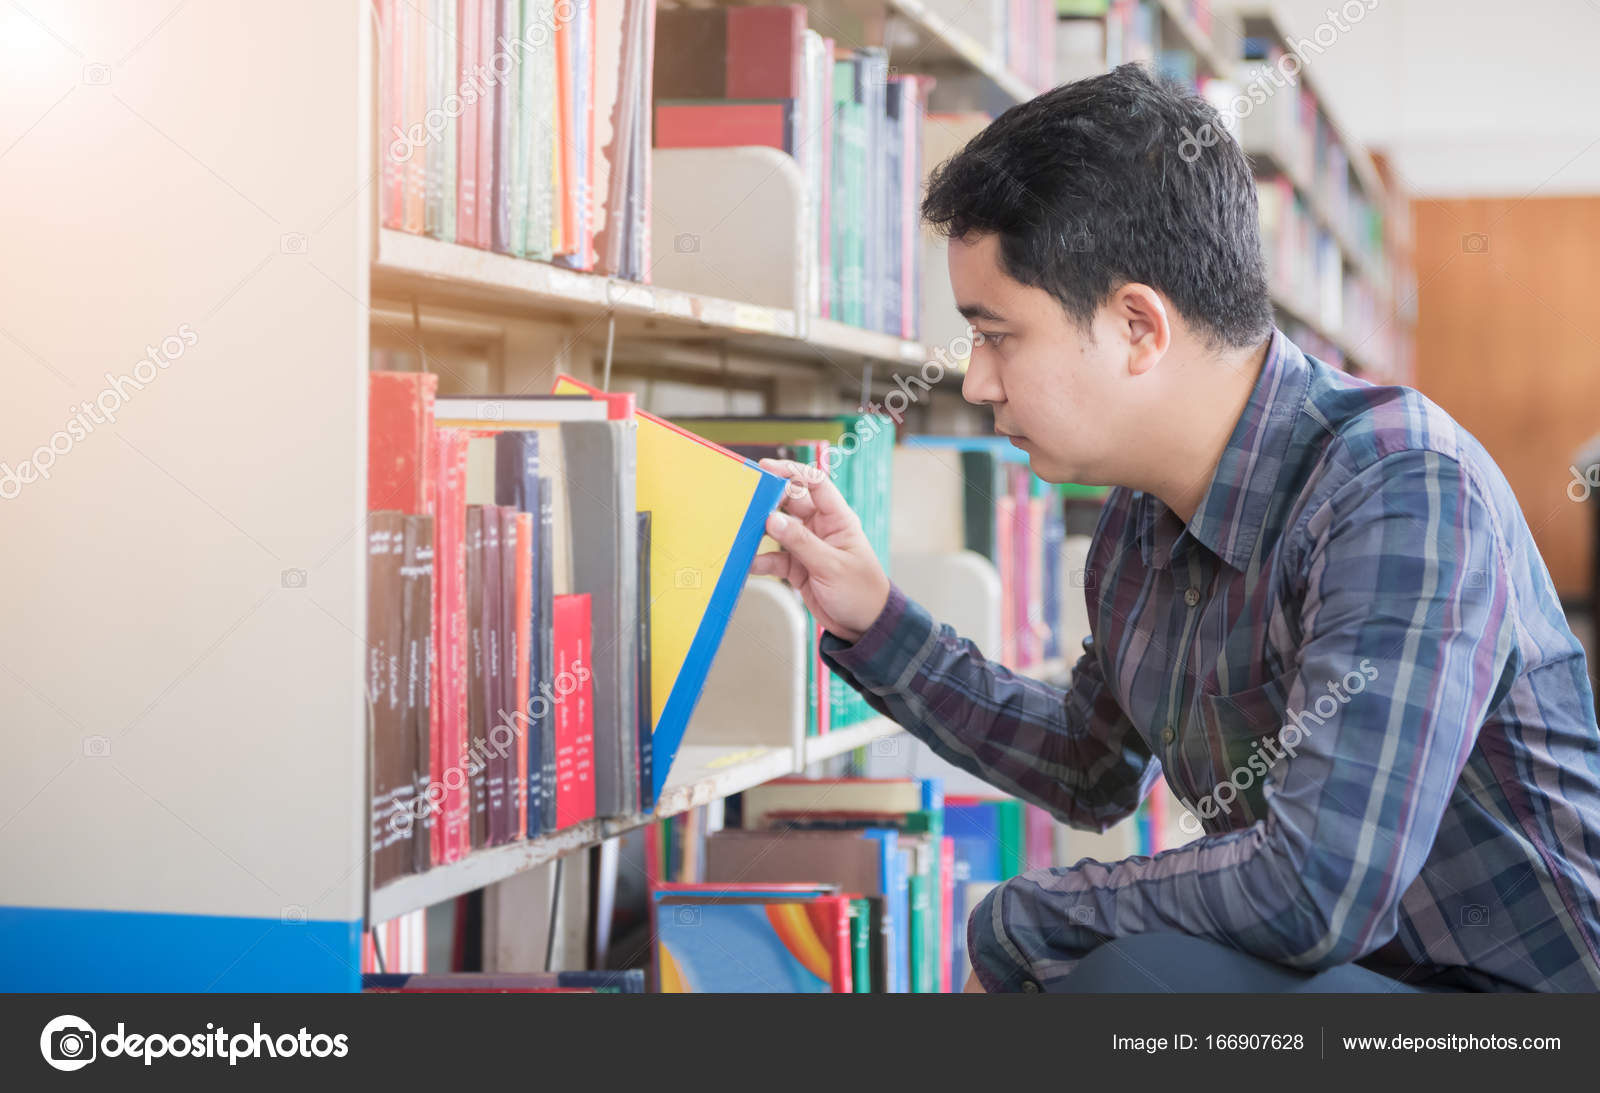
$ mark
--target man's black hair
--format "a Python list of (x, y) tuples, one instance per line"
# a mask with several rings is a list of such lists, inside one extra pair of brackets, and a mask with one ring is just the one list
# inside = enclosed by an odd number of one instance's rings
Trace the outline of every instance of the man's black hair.
[(1274, 323), (1260, 243), (1256, 189), (1247, 160), (1210, 105), (1189, 91), (1155, 79), (1140, 66), (1127, 63), (1106, 74), (1067, 84), (1009, 109), (933, 173), (922, 208), (924, 220), (950, 238), (996, 233), (1004, 272), (1021, 283), (1049, 291), (1085, 330), (1099, 306), (1123, 283), (1144, 283), (1164, 294), (1192, 327), (1216, 346), (1246, 347), (1260, 343)]

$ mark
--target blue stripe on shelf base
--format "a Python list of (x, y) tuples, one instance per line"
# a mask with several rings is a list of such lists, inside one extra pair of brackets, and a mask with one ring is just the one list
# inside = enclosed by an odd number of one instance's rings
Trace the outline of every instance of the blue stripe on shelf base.
[(361, 921), (296, 920), (292, 909), (284, 919), (121, 911), (0, 907), (0, 990), (11, 992), (348, 992), (359, 991)]

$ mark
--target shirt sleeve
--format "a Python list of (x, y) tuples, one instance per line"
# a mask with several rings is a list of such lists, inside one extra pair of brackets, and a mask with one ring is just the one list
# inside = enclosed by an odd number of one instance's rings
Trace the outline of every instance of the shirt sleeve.
[(877, 710), (927, 743), (939, 756), (1002, 790), (1043, 807), (1064, 823), (1100, 831), (1131, 813), (1161, 772), (1158, 764), (1104, 682), (1097, 656), (1088, 652), (1080, 659), (1068, 691), (1022, 677), (987, 659), (972, 645), (892, 586), (886, 606), (868, 630), (853, 644), (826, 633), (821, 642), (821, 657)]
[(1085, 951), (1110, 938), (1153, 931), (1184, 932), (1290, 966), (1314, 971), (1360, 959), (1395, 936), (1401, 897), (1423, 869), (1450, 798), (1488, 709), (1515, 670), (1508, 580), (1495, 513), (1458, 463), (1430, 451), (1394, 453), (1353, 477), (1308, 519), (1299, 571), (1305, 583), (1296, 617), (1302, 641), (1276, 760), (1264, 779), (1265, 816), (1247, 828), (1208, 836), (1154, 857), (1024, 873), (993, 890), (969, 921), (969, 948), (979, 980), (991, 991), (1043, 986), (1066, 975)]

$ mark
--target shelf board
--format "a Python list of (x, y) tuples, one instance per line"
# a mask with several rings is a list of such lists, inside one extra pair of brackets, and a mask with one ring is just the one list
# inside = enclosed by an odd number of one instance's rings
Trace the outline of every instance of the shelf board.
[(1198, 58), (1204, 71), (1211, 76), (1225, 77), (1230, 69), (1230, 62), (1219, 50), (1216, 43), (1188, 14), (1180, 0), (1158, 0), (1158, 5), (1170, 23), (1178, 32), (1186, 48)]
[(807, 323), (793, 310), (754, 305), (586, 273), (385, 228), (379, 232), (378, 253), (371, 270), (371, 295), (375, 298), (410, 298), (468, 310), (509, 312), (578, 320), (615, 317), (621, 335), (654, 338), (714, 338), (736, 343), (755, 352), (825, 364), (846, 357), (900, 364), (924, 362), (928, 356), (924, 344), (815, 317)]
[[(1017, 104), (1034, 97), (1040, 92), (1006, 67), (1000, 59), (984, 48), (968, 34), (952, 25), (943, 17), (929, 10), (921, 0), (887, 0), (887, 8), (916, 32), (920, 42), (908, 52), (918, 65), (930, 67), (942, 64), (965, 67), (987, 78)], [(891, 64), (899, 56), (898, 52), (891, 56)]]
[(900, 725), (885, 717), (875, 717), (870, 720), (844, 729), (805, 739), (804, 749), (806, 765), (847, 753), (876, 741), (904, 731)]
[(460, 861), (396, 879), (371, 894), (367, 919), (372, 924), (473, 891), (658, 819), (671, 816), (794, 772), (793, 748), (685, 745), (679, 749), (669, 778), (653, 813), (590, 820), (541, 838), (475, 851)]

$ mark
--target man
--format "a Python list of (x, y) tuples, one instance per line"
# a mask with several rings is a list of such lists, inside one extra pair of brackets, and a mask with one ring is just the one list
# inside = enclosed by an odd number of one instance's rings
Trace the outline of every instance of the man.
[(792, 464), (772, 465), (798, 483), (767, 527), (784, 551), (759, 558), (754, 571), (787, 578), (827, 630), (822, 648), (831, 668), (947, 760), (1079, 827), (1098, 831), (1130, 815), (1161, 774), (1195, 813), (1204, 835), (1156, 857), (1027, 872), (995, 889), (967, 924), (976, 984), (987, 990), (1593, 990), (1600, 986), (1600, 746), (1586, 664), (1509, 485), (1479, 443), (1415, 390), (1370, 386), (1306, 356), (1272, 326), (1250, 167), (1230, 138), (1185, 161), (1183, 135), (1220, 122), (1206, 104), (1128, 65), (1010, 109), (932, 177), (922, 213), (949, 237), (949, 271), (958, 305), (976, 331), (963, 397), (986, 407), (1044, 480), (1112, 484), (1086, 568), (1092, 635), (1066, 692), (1012, 675), (908, 600), (889, 582), (835, 488)]

